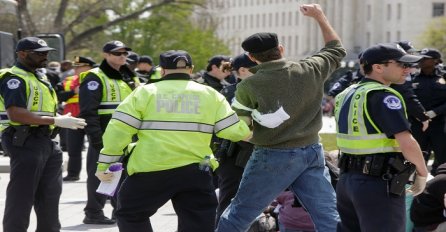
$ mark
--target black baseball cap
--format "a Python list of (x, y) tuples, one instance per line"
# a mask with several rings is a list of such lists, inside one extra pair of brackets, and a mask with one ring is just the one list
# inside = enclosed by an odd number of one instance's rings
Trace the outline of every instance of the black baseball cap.
[(153, 66), (153, 60), (150, 56), (146, 55), (142, 55), (142, 57), (141, 55), (138, 62), (141, 63), (146, 63)]
[(136, 64), (139, 60), (140, 56), (136, 53), (131, 51), (129, 51), (129, 53), (126, 59), (127, 63), (130, 64)]
[(47, 45), (46, 41), (40, 38), (36, 37), (26, 37), (19, 40), (16, 47), (16, 52), (21, 51), (25, 51), (29, 50), (39, 52), (51, 51), (55, 51), (57, 49), (52, 48)]
[(277, 47), (279, 43), (278, 42), (277, 34), (275, 33), (267, 33), (263, 32), (261, 33), (257, 33), (250, 36), (243, 41), (241, 47), (246, 51), (250, 53), (259, 53)]
[(73, 64), (72, 62), (73, 67), (89, 66), (93, 67), (97, 66), (96, 62), (93, 61), (90, 57), (76, 56), (74, 58)]
[(237, 70), (241, 67), (249, 68), (257, 65), (258, 64), (254, 62), (248, 57), (249, 56), (245, 53), (242, 54), (237, 56), (232, 60), (231, 65), (233, 69), (233, 70)]
[(108, 53), (108, 52), (112, 52), (123, 48), (127, 51), (131, 51), (132, 49), (128, 47), (122, 42), (117, 40), (112, 40), (114, 41), (110, 41), (104, 44), (103, 48), (103, 52)]
[(408, 53), (413, 53), (418, 51), (415, 49), (410, 41), (397, 41), (399, 42), (395, 42), (399, 45)]
[(378, 64), (390, 60), (394, 60), (403, 63), (415, 63), (422, 59), (422, 57), (408, 54), (405, 51), (401, 46), (395, 43), (382, 43), (375, 45), (368, 48), (362, 53), (361, 59), (361, 63), (365, 65)]
[[(190, 56), (186, 51), (180, 50), (170, 50), (160, 54), (160, 67), (164, 68), (165, 69), (180, 69), (190, 67), (192, 67), (192, 60)], [(178, 66), (178, 62), (182, 60), (183, 60), (187, 63), (183, 66)]]
[(424, 58), (439, 59), (441, 63), (443, 62), (441, 58), (442, 56), (439, 50), (432, 48), (425, 48), (420, 51), (420, 56), (422, 56)]

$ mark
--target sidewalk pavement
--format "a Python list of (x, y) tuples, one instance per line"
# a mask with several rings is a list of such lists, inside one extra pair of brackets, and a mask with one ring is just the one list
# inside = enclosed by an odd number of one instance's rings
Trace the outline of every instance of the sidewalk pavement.
[[(119, 232), (117, 225), (87, 225), (82, 223), (84, 216), (83, 208), (85, 207), (87, 198), (86, 183), (86, 177), (85, 162), (86, 152), (83, 152), (83, 159), (84, 163), (80, 181), (72, 182), (64, 182), (59, 207), (59, 216), (62, 227), (61, 232), (75, 232), (79, 231), (88, 232)], [(150, 218), (154, 232), (175, 232), (177, 229), (177, 217), (170, 201), (158, 210), (158, 212)], [(9, 181), (9, 173), (0, 173), (0, 223), (3, 218), (7, 184)], [(34, 212), (33, 210), (31, 214), (30, 225), (27, 231), (35, 231), (36, 225), (36, 220)], [(104, 210), (105, 215), (109, 217), (111, 216), (112, 209), (111, 205), (107, 203)], [(0, 156), (0, 163), (9, 163), (9, 158), (7, 157)], [(64, 152), (64, 161), (68, 160), (67, 152)], [(0, 227), (0, 232), (4, 230), (1, 225)], [(66, 172), (62, 174), (65, 176)]]

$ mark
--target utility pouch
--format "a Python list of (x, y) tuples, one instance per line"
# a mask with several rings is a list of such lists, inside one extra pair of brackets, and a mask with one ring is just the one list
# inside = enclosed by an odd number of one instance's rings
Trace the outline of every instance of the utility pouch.
[(373, 156), (373, 161), (370, 168), (369, 175), (376, 176), (380, 176), (383, 174), (385, 167), (385, 163), (386, 157), (381, 155), (377, 155)]
[(14, 126), (14, 132), (12, 142), (13, 146), (22, 147), (24, 144), (27, 138), (30, 134), (30, 127), (28, 126)]
[(413, 173), (415, 170), (415, 165), (409, 162), (404, 162), (401, 160), (397, 158), (393, 158), (389, 159), (389, 167), (393, 168), (396, 172), (396, 174), (393, 174), (391, 180), (390, 178), (389, 187), (389, 192), (396, 195), (401, 196), (405, 190), (405, 186), (408, 182), (410, 177)]

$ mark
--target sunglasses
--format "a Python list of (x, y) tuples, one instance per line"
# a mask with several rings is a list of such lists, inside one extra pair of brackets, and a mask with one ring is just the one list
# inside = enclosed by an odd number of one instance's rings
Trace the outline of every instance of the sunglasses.
[(48, 51), (38, 52), (40, 51), (26, 51), (27, 53), (34, 54), (38, 56), (46, 56), (50, 53)]
[(109, 54), (111, 54), (115, 56), (120, 56), (125, 55), (123, 56), (127, 56), (130, 54), (126, 51), (124, 52), (109, 52)]

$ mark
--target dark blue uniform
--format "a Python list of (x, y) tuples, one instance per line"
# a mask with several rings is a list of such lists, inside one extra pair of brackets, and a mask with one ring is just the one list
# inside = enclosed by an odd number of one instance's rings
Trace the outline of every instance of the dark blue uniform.
[[(30, 129), (30, 133), (22, 146), (14, 145), (13, 138), (16, 129), (10, 126), (2, 132), (2, 146), (10, 154), (10, 181), (8, 185), (3, 222), (3, 231), (14, 232), (22, 232), (28, 230), (30, 213), (33, 206), (37, 217), (37, 232), (53, 232), (60, 231), (61, 226), (58, 218), (58, 212), (59, 200), (62, 189), (62, 152), (54, 141), (51, 140), (49, 130), (47, 126), (34, 127)], [(23, 108), (27, 108), (26, 86), (24, 81), (12, 74), (7, 73), (0, 81), (0, 93), (4, 100), (5, 110), (12, 106)], [(13, 78), (19, 82), (18, 87), (14, 88), (8, 84)], [(26, 71), (31, 72), (18, 63), (16, 66)], [(41, 80), (50, 89), (52, 88), (50, 84)], [(34, 74), (38, 78), (39, 74)]]
[[(405, 211), (405, 195), (399, 196), (392, 194), (388, 192), (388, 181), (384, 180), (379, 176), (365, 175), (361, 171), (352, 169), (342, 173), (336, 188), (337, 196), (337, 207), (341, 218), (341, 222), (338, 227), (338, 231), (347, 232), (356, 232), (360, 231), (365, 232), (385, 231), (392, 232), (405, 232), (405, 222), (406, 218)], [(367, 104), (367, 108), (373, 121), (379, 129), (389, 137), (393, 137), (394, 134), (409, 130), (409, 124), (405, 116), (404, 108), (394, 109), (383, 100), (390, 96), (397, 98), (394, 94), (384, 91), (374, 91), (368, 94)], [(339, 131), (344, 133), (347, 129), (347, 112), (341, 112), (339, 118)], [(367, 129), (369, 133), (376, 132), (376, 129), (365, 120)], [(371, 154), (369, 155), (397, 156), (401, 156), (401, 153), (387, 153), (383, 154)], [(374, 80), (366, 79), (362, 81), (372, 81)]]
[(438, 115), (432, 119), (427, 130), (423, 132), (421, 123), (417, 121), (411, 121), (412, 125), (412, 132), (415, 138), (418, 142), (422, 151), (434, 151), (435, 158), (431, 173), (434, 174), (439, 164), (446, 163), (446, 145), (445, 140), (446, 136), (445, 129), (446, 101), (446, 82), (442, 77), (436, 74), (428, 75), (421, 73), (414, 77), (412, 84), (414, 91), (422, 105), (425, 107), (426, 111), (432, 110)]

